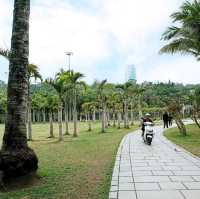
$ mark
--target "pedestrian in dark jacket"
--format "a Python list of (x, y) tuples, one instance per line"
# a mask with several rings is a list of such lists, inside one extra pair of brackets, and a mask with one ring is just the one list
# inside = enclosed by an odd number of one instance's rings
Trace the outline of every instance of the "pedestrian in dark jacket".
[(173, 117), (170, 115), (169, 114), (168, 121), (168, 125), (171, 126), (172, 126)]
[(167, 112), (166, 111), (163, 115), (164, 128), (168, 128), (169, 117)]

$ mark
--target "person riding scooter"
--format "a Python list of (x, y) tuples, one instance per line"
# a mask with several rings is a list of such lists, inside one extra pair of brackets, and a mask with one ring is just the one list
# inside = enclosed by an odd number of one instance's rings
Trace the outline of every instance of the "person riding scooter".
[(140, 118), (142, 119), (141, 123), (142, 127), (142, 138), (144, 136), (145, 128), (145, 122), (149, 122), (153, 123), (153, 120), (149, 117), (152, 116), (148, 113), (146, 113), (144, 118)]

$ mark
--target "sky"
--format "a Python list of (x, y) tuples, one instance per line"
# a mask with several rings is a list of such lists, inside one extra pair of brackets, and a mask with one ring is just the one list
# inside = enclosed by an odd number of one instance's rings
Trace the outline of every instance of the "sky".
[[(125, 81), (125, 69), (128, 64), (133, 64), (136, 66), (138, 82), (149, 81), (157, 82), (158, 81), (170, 81), (184, 83), (200, 83), (200, 64), (193, 57), (186, 55), (159, 55), (159, 50), (165, 43), (160, 40), (162, 34), (171, 23), (170, 14), (177, 10), (183, 2), (183, 0), (155, 0), (151, 1), (137, 0), (41, 0), (31, 0), (30, 33), (30, 58), (29, 62), (38, 65), (44, 78), (53, 77), (61, 68), (68, 69), (68, 59), (64, 52), (69, 51), (74, 53), (71, 59), (71, 66), (73, 70), (81, 72), (85, 74), (85, 79), (89, 84), (96, 80), (101, 80), (106, 79), (110, 82), (117, 83), (121, 83)], [(13, 0), (0, 0), (0, 47), (9, 49), (12, 27), (12, 22)], [(0, 57), (0, 80), (7, 81), (8, 63), (4, 58)]]

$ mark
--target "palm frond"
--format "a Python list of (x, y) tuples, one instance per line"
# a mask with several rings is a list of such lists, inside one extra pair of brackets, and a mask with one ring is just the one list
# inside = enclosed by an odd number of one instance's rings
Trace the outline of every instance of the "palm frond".
[(7, 59), (8, 61), (10, 57), (10, 51), (8, 49), (4, 49), (0, 48), (0, 55)]

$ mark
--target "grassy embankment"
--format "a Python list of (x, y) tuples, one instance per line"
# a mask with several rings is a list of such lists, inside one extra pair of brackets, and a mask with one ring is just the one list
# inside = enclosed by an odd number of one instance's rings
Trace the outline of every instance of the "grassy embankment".
[[(3, 199), (107, 199), (116, 152), (119, 144), (124, 135), (138, 128), (135, 126), (130, 129), (118, 129), (110, 127), (107, 131), (107, 133), (101, 134), (100, 131), (100, 123), (93, 124), (93, 131), (87, 132), (87, 123), (81, 123), (79, 126), (80, 135), (77, 139), (70, 136), (65, 136), (64, 142), (57, 142), (58, 138), (52, 139), (48, 139), (49, 124), (39, 124), (33, 125), (33, 137), (34, 141), (29, 144), (36, 152), (39, 158), (39, 168), (38, 173), (41, 178), (39, 183), (30, 187), (3, 193), (0, 192), (0, 198)], [(3, 125), (0, 125), (0, 139), (2, 138), (3, 132)], [(58, 127), (56, 123), (55, 128), (55, 135), (58, 136)]]
[(200, 158), (200, 130), (196, 125), (192, 124), (193, 125), (187, 125), (188, 136), (182, 136), (179, 132), (177, 128), (173, 128), (168, 130), (165, 132), (165, 136), (170, 140), (180, 146), (189, 151), (195, 155), (199, 156)]

